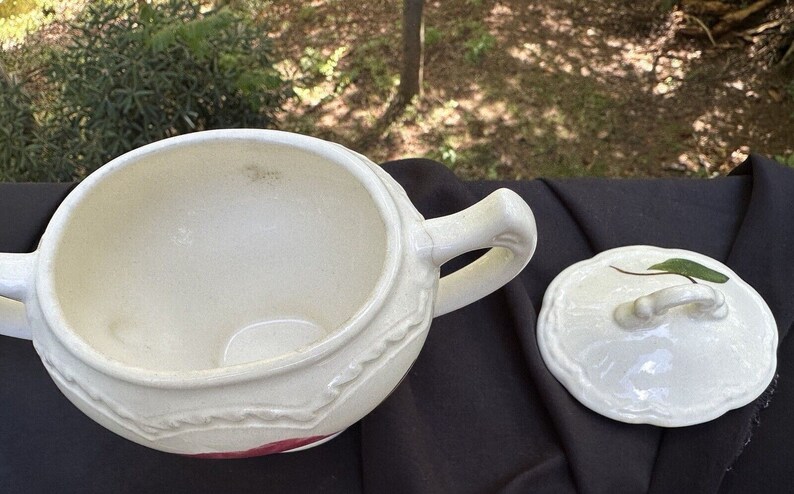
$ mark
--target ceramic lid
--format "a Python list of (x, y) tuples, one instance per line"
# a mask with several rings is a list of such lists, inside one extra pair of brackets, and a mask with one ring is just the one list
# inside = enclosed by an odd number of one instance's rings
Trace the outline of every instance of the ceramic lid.
[(767, 305), (756, 291), (720, 262), (695, 252), (646, 246), (629, 246), (610, 250), (569, 267), (556, 277), (547, 289), (538, 321), (538, 345), (547, 367), (575, 398), (598, 413), (619, 421), (672, 427), (692, 425), (708, 421), (754, 400), (765, 390), (775, 374), (778, 336), (776, 323)]

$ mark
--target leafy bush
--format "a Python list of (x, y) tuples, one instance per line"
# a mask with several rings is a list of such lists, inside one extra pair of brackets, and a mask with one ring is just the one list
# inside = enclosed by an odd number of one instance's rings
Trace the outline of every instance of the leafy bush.
[(226, 127), (271, 127), (282, 104), (291, 94), (291, 89), (272, 66), (269, 41), (264, 28), (253, 25), (243, 13), (226, 7), (205, 13), (187, 0), (171, 0), (152, 5), (130, 1), (90, 3), (70, 27), (75, 33), (66, 47), (53, 52), (46, 69), (46, 77), (54, 89), (53, 97), (38, 101), (38, 107), (27, 109), (19, 94), (9, 94), (0, 105), (0, 122), (8, 121), (14, 111), (32, 114), (37, 125), (13, 131), (18, 140), (14, 150), (6, 150), (1, 140), (0, 156), (10, 154), (11, 159), (0, 164), (0, 177), (7, 179), (16, 176), (34, 180), (69, 180), (81, 177), (118, 155), (152, 141), (197, 130)]
[(343, 75), (338, 68), (340, 60), (348, 50), (348, 46), (342, 46), (337, 48), (327, 56), (314, 47), (307, 46), (295, 65), (291, 68), (296, 74), (292, 79), (294, 92), (301, 101), (314, 105), (319, 105), (333, 98), (343, 91), (350, 82), (349, 78)]
[(30, 172), (39, 168), (41, 157), (47, 154), (46, 136), (42, 135), (34, 115), (35, 109), (33, 102), (21, 85), (13, 81), (3, 79), (0, 83), (0, 166), (0, 180), (4, 181), (15, 180), (27, 180), (46, 179), (50, 177)]

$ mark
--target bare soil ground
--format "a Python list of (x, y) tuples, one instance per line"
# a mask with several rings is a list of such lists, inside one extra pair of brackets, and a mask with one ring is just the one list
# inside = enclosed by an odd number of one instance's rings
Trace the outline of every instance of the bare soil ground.
[[(424, 91), (422, 97), (375, 139), (366, 139), (393, 95), (400, 64), (401, 1), (387, 0), (364, 2), (341, 0), (301, 4), (279, 0), (268, 11), (278, 56), (290, 60), (307, 59), (307, 55), (331, 57), (319, 83), (304, 87), (283, 117), (283, 127), (339, 141), (377, 160), (422, 156), (443, 160), (461, 177), (518, 179), (545, 176), (603, 175), (608, 176), (711, 176), (726, 173), (751, 151), (787, 160), (794, 154), (794, 97), (791, 93), (794, 63), (782, 66), (770, 40), (790, 35), (794, 28), (794, 4), (784, 1), (749, 19), (737, 31), (715, 39), (680, 35), (683, 28), (693, 26), (692, 19), (673, 9), (624, 0), (582, 2), (574, 0), (466, 0), (426, 1)], [(285, 65), (285, 70), (303, 71), (297, 62)]]

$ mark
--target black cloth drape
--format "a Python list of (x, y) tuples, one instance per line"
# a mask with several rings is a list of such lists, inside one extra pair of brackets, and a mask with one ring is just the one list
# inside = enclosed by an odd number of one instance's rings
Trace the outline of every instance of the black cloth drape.
[[(45, 372), (30, 342), (0, 337), (0, 493), (73, 492), (191, 492), (386, 492), (627, 493), (794, 492), (794, 344), (786, 336), (794, 318), (794, 171), (754, 155), (728, 177), (705, 181), (678, 179), (634, 180), (585, 179), (463, 183), (441, 164), (426, 160), (403, 160), (383, 165), (404, 187), (419, 210), (428, 218), (458, 212), (501, 186), (515, 190), (530, 204), (536, 216), (540, 238), (536, 255), (521, 275), (501, 290), (475, 304), (435, 319), (421, 355), (400, 387), (369, 416), (329, 443), (303, 452), (237, 460), (199, 460), (157, 452), (119, 438), (88, 419), (62, 397)], [(646, 244), (695, 250), (725, 262), (764, 297), (775, 315), (781, 336), (776, 383), (754, 403), (702, 425), (673, 429), (619, 423), (600, 416), (576, 402), (544, 367), (535, 338), (535, 322), (545, 288), (563, 268), (606, 249), (631, 244)], [(0, 184), (0, 252), (32, 251), (51, 214), (72, 185), (66, 184)], [(448, 262), (444, 274), (471, 261), (476, 252)]]

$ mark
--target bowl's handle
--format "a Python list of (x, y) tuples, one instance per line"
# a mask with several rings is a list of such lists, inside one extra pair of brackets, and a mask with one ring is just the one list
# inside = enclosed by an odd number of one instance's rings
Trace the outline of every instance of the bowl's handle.
[(35, 264), (36, 252), (27, 254), (7, 253), (0, 253), (0, 334), (19, 338), (32, 339), (30, 328), (26, 317), (23, 303), (27, 298), (33, 282), (33, 272)]
[(722, 292), (704, 284), (684, 284), (664, 288), (636, 299), (619, 305), (614, 312), (614, 319), (621, 326), (627, 329), (640, 329), (654, 323), (657, 317), (661, 316), (671, 309), (681, 306), (686, 306), (691, 317), (718, 320), (726, 317), (728, 313), (728, 307)]
[(537, 230), (533, 213), (524, 200), (516, 193), (508, 189), (499, 189), (471, 207), (451, 215), (425, 221), (425, 228), (432, 240), (432, 261), (437, 267), (459, 255), (471, 251), (490, 247), (489, 251), (472, 263), (457, 271), (441, 278), (436, 299), (434, 317), (448, 313), (471, 303), (497, 290), (521, 272), (533, 255), (537, 242)]

